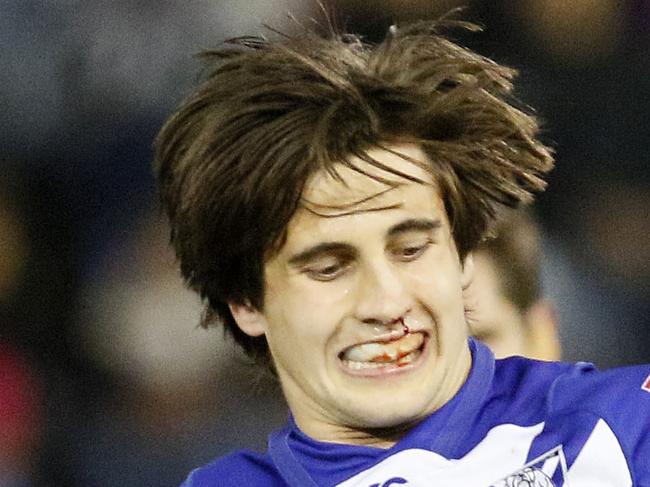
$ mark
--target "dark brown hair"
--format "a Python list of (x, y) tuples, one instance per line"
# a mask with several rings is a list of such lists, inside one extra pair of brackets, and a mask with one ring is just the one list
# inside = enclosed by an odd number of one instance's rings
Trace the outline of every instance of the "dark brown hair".
[(516, 107), (511, 96), (514, 71), (459, 46), (438, 34), (450, 25), (474, 28), (469, 24), (446, 20), (419, 23), (403, 28), (392, 27), (383, 43), (368, 45), (353, 35), (330, 32), (323, 36), (307, 30), (293, 39), (279, 35), (277, 42), (250, 36), (228, 41), (223, 48), (201, 54), (209, 67), (206, 79), (165, 124), (156, 141), (155, 169), (163, 203), (171, 223), (171, 238), (187, 283), (200, 293), (206, 304), (203, 325), (220, 321), (251, 356), (264, 361), (269, 358), (265, 338), (251, 338), (240, 331), (228, 309), (228, 302), (263, 308), (263, 267), (266, 259), (281, 244), (286, 227), (300, 203), (302, 190), (309, 177), (321, 169), (336, 175), (337, 164), (350, 165), (351, 155), (394, 173), (367, 155), (367, 150), (395, 141), (418, 143), (429, 157), (429, 170), (440, 187), (456, 243), (462, 258), (480, 242), (500, 205), (513, 206), (530, 200), (533, 192), (544, 190), (543, 176), (554, 165), (549, 151), (537, 138), (537, 120)]

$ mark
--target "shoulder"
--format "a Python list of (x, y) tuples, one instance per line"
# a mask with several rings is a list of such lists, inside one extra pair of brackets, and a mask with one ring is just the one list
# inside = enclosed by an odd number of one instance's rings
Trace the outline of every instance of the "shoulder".
[(494, 375), (490, 392), (486, 402), (484, 413), (494, 421), (501, 422), (532, 425), (543, 421), (548, 413), (549, 396), (556, 382), (562, 377), (573, 372), (576, 368), (580, 369), (586, 367), (579, 364), (540, 361), (516, 356), (495, 361)]
[(241, 450), (220, 458), (211, 463), (192, 471), (181, 487), (242, 486), (279, 486), (284, 485), (269, 456), (250, 450)]
[(615, 464), (616, 452), (620, 451), (619, 462), (621, 471), (630, 471), (635, 480), (634, 485), (650, 485), (650, 465), (647, 460), (650, 456), (650, 365), (626, 367), (600, 371), (590, 364), (582, 363), (573, 364), (541, 362), (520, 358), (497, 361), (493, 402), (506, 405), (504, 411), (499, 411), (499, 417), (525, 423), (544, 422), (544, 434), (540, 434), (536, 448), (532, 450), (538, 455), (559, 443), (564, 444), (571, 472), (580, 471), (586, 464), (593, 468), (602, 463)]
[(551, 404), (554, 411), (559, 412), (575, 409), (585, 409), (602, 416), (613, 416), (626, 411), (633, 411), (647, 422), (650, 414), (650, 365), (635, 366), (618, 368), (603, 371), (599, 371), (592, 368), (586, 369), (575, 369), (559, 378), (551, 391)]
[(629, 410), (650, 414), (650, 365), (643, 365), (610, 369), (606, 371), (599, 371), (591, 364), (582, 362), (576, 363), (550, 362), (539, 361), (518, 357), (510, 358), (496, 361), (494, 394), (514, 395), (520, 398), (545, 396), (546, 407), (555, 414), (580, 410), (591, 412), (599, 416), (606, 416)]
[(504, 388), (509, 388), (513, 386), (526, 387), (541, 389), (549, 387), (560, 377), (577, 370), (590, 370), (594, 368), (591, 364), (579, 363), (552, 362), (536, 360), (518, 356), (515, 356), (503, 359), (496, 360), (495, 371), (495, 378), (497, 387)]
[(517, 396), (520, 400), (526, 397), (534, 397), (537, 402), (541, 396), (547, 396), (552, 390), (557, 381), (568, 375), (583, 373), (594, 369), (593, 365), (584, 363), (547, 362), (516, 356), (496, 361), (492, 394), (496, 396)]
[(551, 392), (550, 401), (552, 417), (557, 419), (566, 429), (576, 424), (578, 418), (590, 416), (597, 422), (586, 443), (605, 445), (608, 452), (607, 461), (612, 462), (613, 451), (620, 448), (632, 475), (635, 479), (634, 485), (649, 485), (650, 481), (650, 409), (650, 365), (617, 368), (601, 372), (594, 370), (578, 373), (572, 373), (560, 378)]
[(590, 413), (604, 421), (622, 443), (627, 444), (628, 448), (635, 450), (644, 444), (650, 449), (650, 365), (617, 368), (601, 372), (593, 370), (582, 373), (571, 373), (560, 378), (551, 392), (550, 405), (552, 412), (555, 416), (568, 416), (581, 412)]

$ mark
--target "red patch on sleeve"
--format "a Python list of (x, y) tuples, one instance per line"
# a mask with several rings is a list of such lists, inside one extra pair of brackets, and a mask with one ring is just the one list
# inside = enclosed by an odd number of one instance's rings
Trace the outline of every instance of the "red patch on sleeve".
[(650, 375), (649, 375), (644, 382), (642, 386), (642, 389), (647, 392), (650, 392)]

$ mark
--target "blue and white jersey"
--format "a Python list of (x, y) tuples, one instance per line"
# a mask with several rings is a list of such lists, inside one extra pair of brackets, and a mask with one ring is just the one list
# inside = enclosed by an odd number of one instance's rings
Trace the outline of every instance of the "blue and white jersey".
[(344, 487), (454, 486), (473, 487), (549, 486), (558, 487), (650, 487), (650, 365), (597, 372), (592, 365), (543, 362), (516, 357), (496, 361), (487, 346), (469, 339), (474, 362), (466, 383), (452, 400), (421, 423), (390, 449), (338, 444), (317, 441), (302, 433), (290, 417), (287, 427), (270, 435), (268, 451), (264, 454), (246, 450), (233, 453), (193, 472), (181, 487), (243, 486)]

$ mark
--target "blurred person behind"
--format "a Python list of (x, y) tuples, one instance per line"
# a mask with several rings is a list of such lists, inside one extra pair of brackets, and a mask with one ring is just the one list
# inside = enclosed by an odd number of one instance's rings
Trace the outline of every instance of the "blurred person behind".
[(498, 358), (514, 355), (520, 355), (543, 360), (559, 360), (561, 353), (556, 310), (553, 304), (543, 296), (541, 271), (542, 261), (541, 237), (539, 229), (531, 213), (526, 210), (513, 211), (494, 228), (495, 237), (484, 242), (474, 253), (474, 278), (467, 291), (470, 304), (468, 318), (472, 334), (490, 347)]

